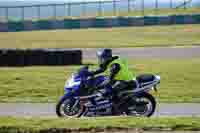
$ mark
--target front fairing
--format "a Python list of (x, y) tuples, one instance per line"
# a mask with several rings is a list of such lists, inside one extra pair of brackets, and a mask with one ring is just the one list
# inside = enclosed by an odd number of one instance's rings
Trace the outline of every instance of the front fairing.
[[(64, 88), (65, 94), (68, 93), (72, 93), (74, 96), (83, 95), (78, 93), (82, 93), (83, 90), (84, 92), (87, 91), (87, 87), (89, 87), (89, 89), (93, 89), (92, 88), (97, 86), (102, 83), (105, 79), (105, 77), (103, 76), (99, 76), (91, 78), (90, 78), (91, 73), (89, 72), (87, 67), (83, 67), (78, 70), (80, 71), (77, 71), (77, 73), (72, 74), (70, 78), (66, 80), (66, 82)], [(82, 87), (86, 87), (86, 90), (84, 88)]]
[(73, 93), (75, 92), (80, 88), (81, 84), (81, 78), (78, 76), (74, 74), (72, 74), (72, 76), (68, 79), (66, 80), (64, 88), (65, 93), (70, 93), (68, 92)]

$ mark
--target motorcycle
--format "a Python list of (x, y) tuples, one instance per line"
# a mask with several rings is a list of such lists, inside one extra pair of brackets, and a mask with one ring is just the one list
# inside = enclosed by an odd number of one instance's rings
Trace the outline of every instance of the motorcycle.
[(94, 77), (87, 76), (89, 75), (88, 67), (82, 67), (77, 73), (73, 73), (71, 77), (67, 80), (64, 87), (64, 95), (60, 99), (56, 105), (56, 113), (58, 117), (62, 117), (75, 118), (83, 116), (89, 117), (102, 116), (112, 116), (117, 115), (138, 116), (151, 117), (155, 111), (156, 107), (156, 101), (154, 97), (149, 93), (151, 89), (157, 92), (157, 86), (160, 82), (160, 76), (157, 75), (147, 74), (137, 76), (135, 81), (137, 86), (133, 88), (130, 86), (119, 93), (115, 98), (115, 102), (113, 102), (113, 96), (107, 97), (103, 97), (98, 94), (102, 93), (96, 93), (102, 89), (97, 90), (98, 86), (106, 80), (106, 77), (101, 75)]

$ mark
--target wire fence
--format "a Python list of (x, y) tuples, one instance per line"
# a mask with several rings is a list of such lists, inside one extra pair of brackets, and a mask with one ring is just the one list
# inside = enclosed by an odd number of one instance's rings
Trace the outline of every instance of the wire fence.
[(163, 1), (161, 4), (161, 0), (114, 0), (110, 1), (106, 1), (88, 2), (75, 2), (71, 3), (55, 4), (36, 5), (14, 6), (0, 6), (0, 21), (20, 20), (29, 20), (50, 19), (61, 19), (69, 17), (79, 17), (84, 18), (91, 17), (114, 16), (118, 16), (122, 15), (124, 16), (128, 15), (145, 16), (146, 14), (150, 14), (155, 15), (159, 13), (159, 9), (164, 9), (162, 8), (177, 10), (177, 8), (181, 8), (186, 9), (186, 8), (192, 6), (189, 4), (193, 1), (191, 0), (182, 0), (178, 2), (176, 1), (178, 0), (168, 0), (168, 2), (163, 4)]

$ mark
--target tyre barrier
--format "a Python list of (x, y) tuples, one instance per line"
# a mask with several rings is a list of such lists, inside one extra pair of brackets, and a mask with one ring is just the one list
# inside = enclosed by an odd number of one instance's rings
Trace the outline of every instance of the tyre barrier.
[(64, 29), (64, 21), (60, 20), (53, 20), (51, 21), (52, 29)]
[(186, 16), (182, 15), (173, 15), (175, 16), (171, 16), (171, 24), (184, 24), (185, 22), (184, 21), (184, 17)]
[(154, 16), (145, 16), (144, 19), (144, 25), (158, 25), (158, 17)]
[(51, 66), (58, 65), (81, 65), (82, 63), (82, 52), (79, 50), (75, 50), (57, 49), (29, 49), (25, 50), (17, 49), (0, 49), (0, 66), (25, 66), (44, 65), (53, 65)]
[(193, 18), (195, 24), (196, 24), (200, 23), (200, 15), (196, 14), (197, 15), (192, 15), (192, 19)]
[(23, 57), (24, 52), (25, 51), (21, 50), (7, 49), (5, 50), (0, 50), (1, 51), (0, 54), (0, 66), (23, 66), (24, 64), (24, 55)]
[(78, 25), (82, 28), (90, 28), (93, 24), (93, 19), (91, 18), (86, 18), (88, 19), (83, 19), (80, 21), (80, 25)]
[(144, 18), (142, 17), (137, 17), (133, 18), (129, 18), (130, 24), (131, 22), (130, 26), (144, 26)]
[(24, 24), (21, 22), (14, 22), (10, 21), (12, 22), (8, 22), (8, 31), (10, 32), (23, 31), (24, 29)]
[(30, 21), (16, 22), (12, 22), (4, 23), (0, 22), (0, 32), (7, 32), (12, 31), (10, 32), (21, 31), (39, 30), (58, 29), (70, 29), (91, 28), (98, 28), (113, 27), (134, 26), (158, 25), (182, 24), (200, 24), (200, 14), (194, 14), (192, 15), (181, 15), (161, 16), (154, 16), (134, 17), (122, 17), (102, 18), (98, 18), (78, 19), (74, 19), (54, 20), (48, 20)]
[(0, 22), (0, 32), (7, 32), (8, 30), (8, 23), (6, 23)]
[(82, 20), (78, 19), (65, 19), (64, 22), (64, 28), (69, 29), (79, 29), (80, 27), (80, 21)]

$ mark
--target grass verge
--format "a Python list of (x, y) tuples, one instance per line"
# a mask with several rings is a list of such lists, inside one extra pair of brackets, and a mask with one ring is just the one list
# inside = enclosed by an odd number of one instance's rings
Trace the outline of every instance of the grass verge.
[(17, 133), (26, 132), (33, 133), (46, 132), (44, 133), (57, 132), (62, 133), (72, 131), (84, 131), (91, 132), (115, 130), (123, 130), (128, 131), (139, 129), (137, 130), (154, 131), (159, 131), (166, 130), (171, 131), (182, 130), (180, 131), (187, 130), (191, 131), (194, 130), (200, 130), (200, 118), (198, 117), (191, 117), (183, 118), (185, 117), (175, 118), (140, 118), (130, 117), (102, 118), (92, 118), (72, 119), (68, 119), (46, 118), (21, 118), (5, 117), (1, 117), (0, 120), (0, 132), (9, 133)]
[(23, 48), (21, 49), (30, 48), (88, 48), (111, 47), (141, 47), (164, 46), (183, 46), (200, 45), (200, 39), (199, 41), (200, 31), (200, 23), (195, 25), (181, 25), (159, 26), (132, 27), (116, 28), (89, 29), (65, 30), (42, 31), (22, 32), (11, 32), (5, 33), (7, 32), (1, 33), (0, 31), (0, 48)]
[[(63, 95), (63, 88), (65, 80), (71, 73), (76, 71), (80, 66), (64, 66), (62, 67), (21, 67), (17, 68), (13, 67), (8, 67), (0, 68), (0, 102), (56, 102), (59, 96)], [(158, 59), (148, 59), (150, 60), (143, 59), (137, 60), (132, 59), (129, 63), (130, 69), (138, 75), (144, 73), (152, 73), (157, 74), (161, 76), (161, 83), (159, 87), (159, 97), (161, 102), (166, 102), (170, 103), (179, 102), (200, 102), (200, 97), (199, 99), (200, 91), (199, 87), (200, 71), (199, 72), (200, 64), (200, 58), (193, 58), (191, 59), (178, 59), (180, 60), (172, 59), (164, 59), (166, 60)]]
[(144, 12), (140, 10), (141, 11), (137, 10), (134, 10), (129, 12), (125, 11), (127, 12), (124, 11), (116, 12), (116, 14), (110, 13), (103, 13), (104, 18), (105, 17), (114, 16), (112, 15), (119, 16), (142, 16), (146, 15), (144, 16), (155, 15), (178, 15), (193, 14), (199, 14), (200, 12), (200, 8), (194, 7), (193, 8), (189, 8), (183, 9), (185, 8), (180, 8), (174, 9), (176, 8), (168, 9), (170, 8), (154, 9), (145, 9)]

